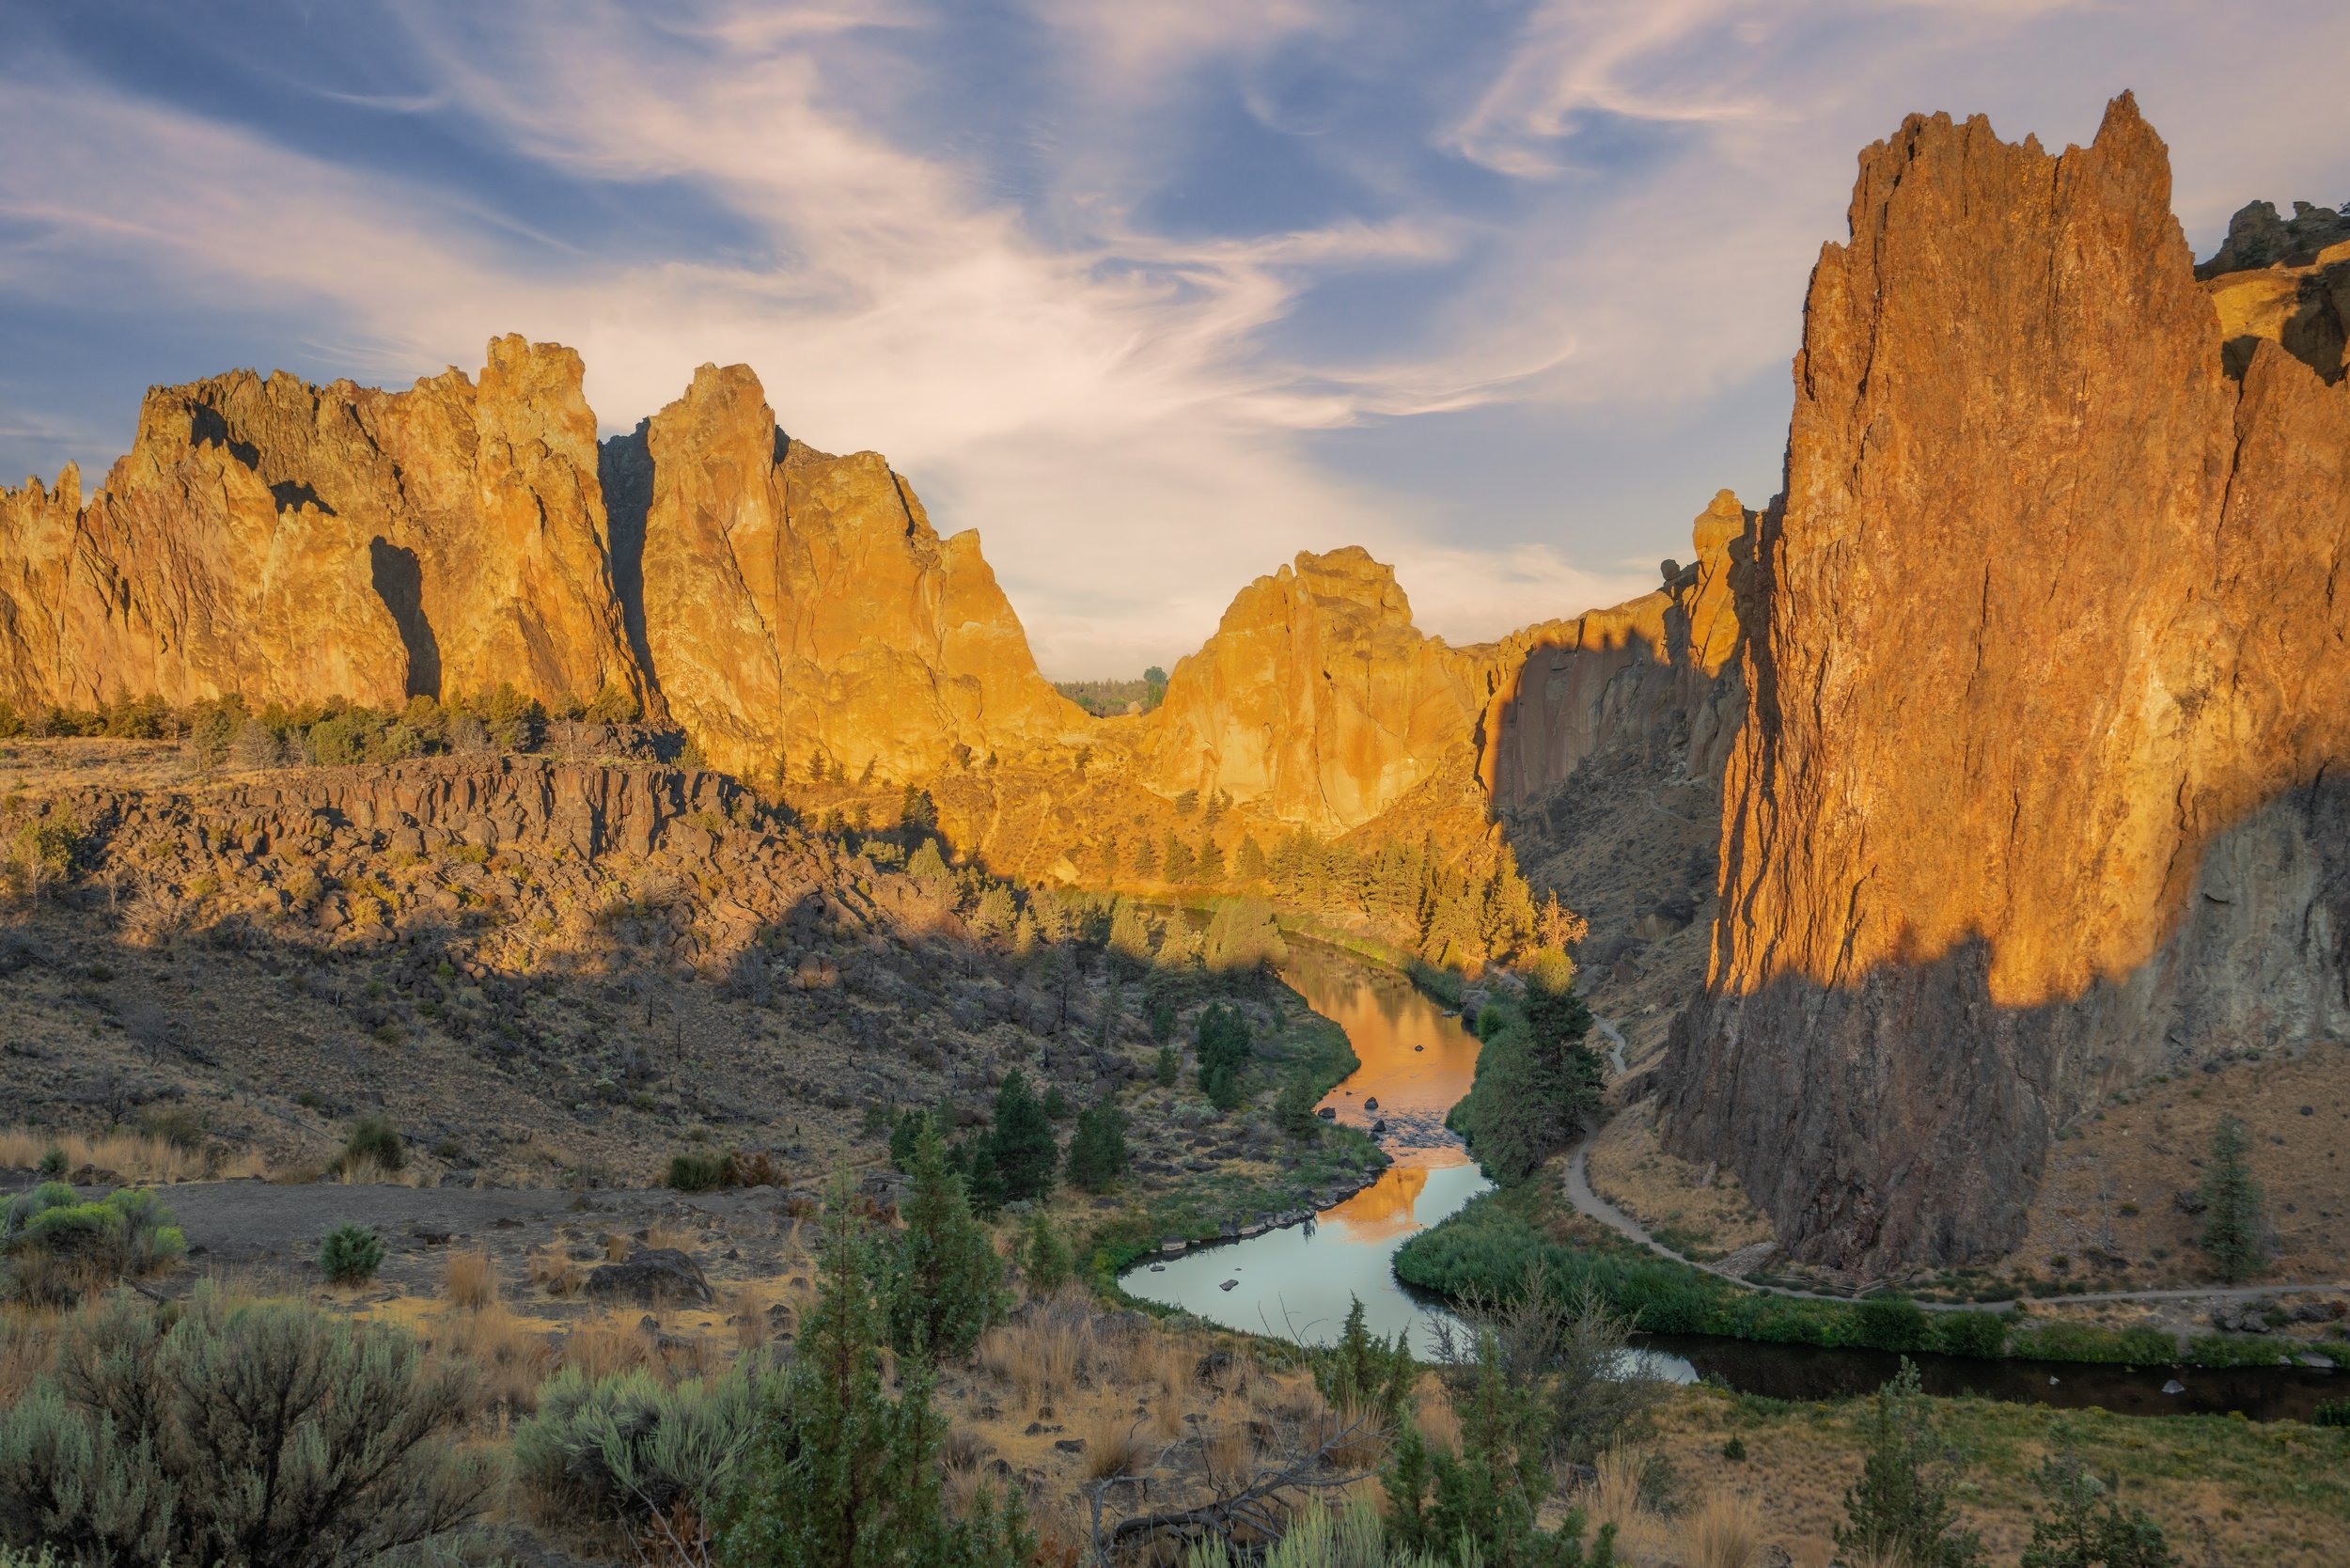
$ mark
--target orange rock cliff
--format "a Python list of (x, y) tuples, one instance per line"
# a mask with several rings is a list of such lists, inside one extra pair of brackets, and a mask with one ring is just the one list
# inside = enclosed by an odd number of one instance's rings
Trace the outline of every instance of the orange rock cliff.
[(2339, 368), (2224, 322), (2170, 212), (2168, 152), (2126, 95), (2112, 104), (2093, 146), (2055, 155), (1997, 139), (1985, 121), (1915, 118), (1862, 155), (1846, 243), (1825, 246), (1810, 284), (1783, 497), (1759, 523), (1741, 673), (1744, 715), (1728, 766), (1710, 981), (1678, 1023), (1664, 1123), (1671, 1149), (1731, 1164), (1798, 1256), (1854, 1268), (1990, 1258), (2015, 1244), (2055, 1127), (2115, 1088), (2237, 1048), (2292, 1049), (2350, 1029), (2350, 797), (2341, 778), (2350, 753), (2350, 392)]

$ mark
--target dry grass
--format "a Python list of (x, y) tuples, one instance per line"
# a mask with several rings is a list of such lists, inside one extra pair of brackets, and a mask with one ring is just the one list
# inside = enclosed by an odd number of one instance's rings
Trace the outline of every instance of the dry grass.
[(531, 1284), (543, 1290), (551, 1296), (565, 1298), (576, 1294), (584, 1280), (584, 1272), (560, 1242), (550, 1242), (536, 1249), (530, 1255), (527, 1277)]
[(337, 1183), (346, 1185), (410, 1185), (406, 1178), (384, 1166), (371, 1156), (346, 1154), (337, 1163), (335, 1173)]
[(979, 1343), (975, 1358), (981, 1369), (1011, 1386), (1023, 1401), (1032, 1405), (1049, 1402), (1072, 1388), (1092, 1345), (1091, 1317), (1084, 1307), (1058, 1302), (1036, 1303), (1024, 1320), (991, 1328)]
[(574, 1323), (567, 1331), (559, 1348), (559, 1360), (562, 1367), (578, 1371), (592, 1379), (601, 1380), (625, 1371), (645, 1368), (666, 1372), (643, 1331), (621, 1312), (614, 1311)]
[(212, 1175), (217, 1180), (267, 1179), (272, 1173), (272, 1167), (265, 1153), (258, 1150), (245, 1150), (226, 1156), (215, 1165)]
[(433, 1331), (439, 1345), (469, 1365), (468, 1386), (479, 1410), (501, 1408), (509, 1414), (525, 1414), (536, 1408), (537, 1390), (552, 1371), (556, 1354), (544, 1334), (493, 1301), (475, 1309), (450, 1311), (439, 1320)]
[(478, 1312), (494, 1305), (498, 1300), (499, 1283), (495, 1262), (486, 1250), (477, 1248), (448, 1253), (444, 1265), (444, 1288), (446, 1297), (454, 1307)]
[(1098, 1413), (1085, 1428), (1082, 1470), (1087, 1479), (1096, 1481), (1121, 1476), (1138, 1476), (1149, 1466), (1153, 1453), (1141, 1435), (1143, 1419), (1114, 1410)]
[(1217, 1423), (1207, 1431), (1203, 1444), (1203, 1458), (1209, 1476), (1226, 1481), (1243, 1476), (1253, 1455), (1253, 1447), (1246, 1427), (1240, 1422), (1226, 1421)]
[(1416, 1403), (1414, 1420), (1420, 1436), (1431, 1449), (1457, 1455), (1461, 1450), (1462, 1434), (1458, 1415), (1449, 1398), (1436, 1378), (1429, 1376), (1422, 1379)]
[(76, 1135), (58, 1135), (23, 1127), (0, 1131), (0, 1168), (35, 1168), (52, 1148), (62, 1150), (71, 1171), (88, 1165), (133, 1184), (155, 1184), (200, 1179), (207, 1174), (208, 1162), (204, 1154), (154, 1136), (120, 1130), (93, 1138)]
[(691, 1254), (699, 1240), (697, 1233), (684, 1228), (663, 1222), (650, 1225), (645, 1232), (644, 1244), (647, 1248), (675, 1250)]
[(722, 1306), (733, 1329), (738, 1349), (747, 1352), (757, 1349), (765, 1343), (768, 1337), (768, 1304), (761, 1292), (750, 1285), (745, 1284), (733, 1287), (724, 1296)]
[(1596, 1480), (1579, 1498), (1592, 1532), (1608, 1524), (1617, 1528), (1619, 1555), (1628, 1562), (1642, 1563), (1668, 1560), (1674, 1545), (1670, 1525), (1642, 1505), (1640, 1482), (1651, 1461), (1651, 1451), (1620, 1444), (1598, 1457)]
[(1760, 1506), (1752, 1494), (1716, 1490), (1680, 1521), (1680, 1557), (1684, 1568), (1754, 1568), (1762, 1552), (1762, 1522)]
[(602, 1239), (606, 1262), (624, 1262), (632, 1250), (631, 1238), (619, 1232), (609, 1232)]

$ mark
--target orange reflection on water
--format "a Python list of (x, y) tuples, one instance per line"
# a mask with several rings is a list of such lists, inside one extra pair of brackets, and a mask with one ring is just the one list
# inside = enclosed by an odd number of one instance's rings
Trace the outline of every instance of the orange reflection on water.
[[(1357, 964), (1326, 949), (1297, 942), (1282, 968), (1282, 977), (1313, 1009), (1342, 1027), (1361, 1066), (1322, 1101), (1347, 1125), (1367, 1129), (1376, 1117), (1388, 1124), (1379, 1142), (1399, 1168), (1420, 1170), (1465, 1165), (1468, 1157), (1459, 1139), (1444, 1127), (1445, 1117), (1469, 1090), (1480, 1044), (1475, 1036), (1402, 977)], [(1387, 1177), (1332, 1212), (1332, 1217), (1353, 1215), (1359, 1204), (1366, 1218), (1380, 1204), (1399, 1205), (1405, 1225), (1421, 1184), (1404, 1184), (1392, 1167)]]
[(1318, 1215), (1318, 1225), (1339, 1227), (1345, 1240), (1368, 1243), (1404, 1235), (1418, 1228), (1414, 1219), (1414, 1207), (1428, 1183), (1428, 1165), (1397, 1163), (1383, 1172), (1371, 1184)]

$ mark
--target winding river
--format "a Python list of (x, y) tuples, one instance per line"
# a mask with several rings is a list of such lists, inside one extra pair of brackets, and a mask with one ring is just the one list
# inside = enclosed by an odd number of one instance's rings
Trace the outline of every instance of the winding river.
[[(1316, 1344), (1335, 1341), (1353, 1299), (1363, 1301), (1369, 1328), (1386, 1337), (1408, 1330), (1414, 1349), (1425, 1356), (1444, 1307), (1396, 1279), (1391, 1260), (1407, 1238), (1437, 1223), (1492, 1186), (1444, 1118), (1471, 1087), (1480, 1043), (1401, 975), (1321, 945), (1293, 940), (1280, 974), (1313, 1009), (1343, 1027), (1362, 1065), (1322, 1102), (1342, 1123), (1371, 1130), (1394, 1161), (1372, 1184), (1302, 1223), (1135, 1265), (1120, 1280), (1127, 1292), (1231, 1328)], [(1980, 1361), (1928, 1355), (1914, 1357), (1930, 1390), (2148, 1415), (2240, 1412), (2254, 1419), (2310, 1419), (2318, 1401), (2349, 1392), (2341, 1374), (2285, 1367), (2212, 1371), (2012, 1360)], [(1646, 1337), (1639, 1358), (1648, 1373), (1684, 1383), (1703, 1377), (1746, 1392), (1787, 1399), (1838, 1398), (1870, 1392), (1896, 1370), (1899, 1358), (1882, 1353), (1697, 1337)]]

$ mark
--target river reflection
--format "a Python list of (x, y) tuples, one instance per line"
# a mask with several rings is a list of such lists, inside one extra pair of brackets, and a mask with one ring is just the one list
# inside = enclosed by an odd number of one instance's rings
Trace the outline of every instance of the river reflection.
[(1491, 1185), (1443, 1121), (1472, 1083), (1480, 1042), (1401, 977), (1322, 946), (1294, 942), (1281, 976), (1315, 1010), (1342, 1027), (1362, 1065), (1322, 1102), (1343, 1123), (1366, 1130), (1384, 1120), (1377, 1139), (1394, 1162), (1373, 1184), (1302, 1224), (1137, 1266), (1120, 1281), (1136, 1296), (1183, 1308), (1226, 1326), (1322, 1344), (1335, 1340), (1353, 1298), (1364, 1302), (1368, 1325), (1386, 1338), (1409, 1328), (1415, 1349), (1427, 1353), (1429, 1319), (1441, 1309), (1415, 1295), (1393, 1278), (1393, 1254), (1407, 1238), (1450, 1215)]

